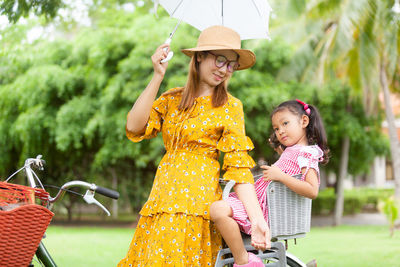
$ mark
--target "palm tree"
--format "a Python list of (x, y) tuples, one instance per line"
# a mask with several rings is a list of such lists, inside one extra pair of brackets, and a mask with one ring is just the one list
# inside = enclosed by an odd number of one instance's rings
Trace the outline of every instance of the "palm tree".
[[(298, 14), (295, 20), (280, 28), (287, 32), (287, 26), (291, 29), (291, 38), (298, 37), (296, 42), (298, 46), (297, 55), (291, 65), (284, 69), (282, 73), (287, 77), (314, 82), (320, 84), (332, 79), (339, 79), (352, 87), (354, 97), (362, 97), (367, 114), (373, 115), (379, 105), (378, 97), (379, 91), (384, 93), (385, 113), (388, 124), (391, 153), (395, 180), (395, 198), (400, 200), (400, 162), (399, 145), (393, 112), (391, 107), (390, 90), (398, 89), (399, 85), (395, 79), (399, 74), (399, 54), (400, 50), (399, 31), (400, 17), (391, 11), (394, 1), (380, 0), (359, 0), (355, 1), (345, 0), (332, 1), (328, 0), (288, 0), (285, 8), (294, 14)], [(348, 158), (348, 153), (350, 145), (348, 136), (344, 137), (340, 173), (338, 181), (335, 217), (335, 224), (340, 224), (343, 208), (343, 178), (347, 174)]]

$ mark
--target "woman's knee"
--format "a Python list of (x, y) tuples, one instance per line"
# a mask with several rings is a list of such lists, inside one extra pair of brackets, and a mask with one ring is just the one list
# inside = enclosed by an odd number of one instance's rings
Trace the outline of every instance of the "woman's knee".
[(232, 214), (231, 208), (227, 202), (223, 200), (219, 200), (221, 201), (217, 201), (211, 204), (210, 209), (210, 216), (211, 220), (215, 222), (215, 221), (224, 217), (230, 217)]

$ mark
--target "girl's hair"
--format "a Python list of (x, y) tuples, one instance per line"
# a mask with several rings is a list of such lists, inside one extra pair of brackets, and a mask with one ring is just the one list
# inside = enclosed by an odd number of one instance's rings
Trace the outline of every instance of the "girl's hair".
[[(199, 66), (200, 64), (197, 59), (200, 55), (207, 56), (207, 51), (202, 51), (200, 52), (195, 52), (190, 61), (188, 77), (185, 87), (178, 90), (171, 91), (164, 94), (165, 95), (173, 94), (178, 92), (182, 92), (182, 97), (181, 101), (179, 105), (179, 110), (188, 110), (193, 106), (197, 91), (198, 91), (199, 79), (199, 73), (200, 69)], [(227, 87), (229, 78), (216, 87), (213, 93), (212, 98), (212, 103), (213, 107), (219, 107), (225, 104), (228, 100), (228, 91)]]
[[(329, 149), (327, 145), (327, 139), (325, 130), (323, 124), (322, 119), (317, 108), (314, 106), (308, 104), (309, 115), (304, 108), (305, 106), (296, 100), (290, 100), (280, 104), (279, 106), (274, 109), (271, 115), (271, 120), (275, 113), (282, 111), (287, 110), (301, 118), (303, 114), (309, 117), (309, 123), (306, 128), (306, 136), (309, 144), (316, 144), (320, 147), (324, 154), (323, 156), (322, 163), (325, 164), (329, 161)], [(278, 140), (276, 136), (274, 130), (270, 137), (270, 143), (273, 148), (281, 147), (285, 148)]]

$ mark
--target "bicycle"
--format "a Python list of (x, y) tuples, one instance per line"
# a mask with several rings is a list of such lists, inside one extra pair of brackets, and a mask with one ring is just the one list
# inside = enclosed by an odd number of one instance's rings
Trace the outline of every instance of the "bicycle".
[[(119, 199), (119, 192), (99, 186), (95, 184), (77, 180), (68, 182), (61, 186), (55, 197), (51, 197), (44, 187), (40, 179), (33, 170), (33, 168), (44, 169), (44, 161), (40, 154), (35, 158), (30, 158), (26, 159), (24, 166), (14, 173), (3, 182), (0, 182), (0, 266), (4, 267), (11, 266), (26, 266), (33, 267), (34, 253), (38, 262), (41, 266), (52, 267), (56, 267), (57, 265), (42, 242), (46, 230), (54, 214), (50, 210), (53, 203), (60, 201), (66, 192), (74, 192), (68, 189), (76, 186), (87, 190), (82, 197), (89, 204), (94, 204), (100, 207), (110, 217), (110, 212), (97, 200), (94, 198), (95, 192), (110, 198), (115, 199)], [(10, 179), (24, 169), (29, 186), (7, 183)]]
[[(306, 233), (310, 231), (311, 215), (311, 206), (312, 200), (308, 198), (298, 195), (283, 184), (275, 181), (271, 181), (267, 188), (268, 218), (271, 235), (271, 249), (263, 251), (257, 250), (251, 246), (250, 235), (242, 234), (243, 240), (246, 250), (255, 254), (264, 261), (265, 267), (283, 267), (287, 266), (296, 267), (317, 267), (315, 259), (307, 263), (302, 262), (299, 258), (287, 251), (287, 244), (288, 240), (294, 239), (295, 243), (297, 238), (305, 237)], [(233, 266), (234, 260), (229, 248), (223, 248), (218, 253), (215, 267)], [(225, 185), (223, 192), (223, 199), (226, 199), (235, 184), (235, 181), (227, 181), (220, 180), (220, 184)], [(262, 178), (262, 174), (253, 176), (255, 180)], [(300, 179), (301, 175), (295, 177)]]

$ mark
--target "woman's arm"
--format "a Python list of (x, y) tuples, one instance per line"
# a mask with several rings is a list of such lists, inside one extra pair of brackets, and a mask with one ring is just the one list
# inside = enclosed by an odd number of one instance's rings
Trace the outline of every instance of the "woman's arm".
[[(264, 165), (260, 168), (264, 169), (263, 174), (263, 178), (265, 181), (272, 180), (281, 182), (293, 191), (298, 194), (311, 199), (315, 199), (318, 195), (319, 189), (318, 176), (316, 171), (312, 168), (309, 169), (305, 177), (304, 181), (295, 178), (283, 172), (276, 166), (270, 166)], [(302, 168), (302, 173), (305, 173), (306, 168)]]
[(163, 44), (156, 49), (155, 53), (151, 57), (153, 65), (154, 71), (153, 76), (151, 80), (145, 89), (138, 98), (132, 108), (128, 114), (127, 123), (126, 127), (128, 131), (134, 134), (138, 134), (143, 132), (145, 128), (151, 112), (152, 105), (157, 95), (160, 86), (165, 74), (168, 64), (168, 62), (163, 63), (159, 62), (167, 56), (167, 52), (162, 49), (169, 46), (167, 44)]
[(229, 118), (223, 123), (225, 126), (222, 136), (217, 145), (218, 150), (225, 153), (224, 158), (224, 163), (222, 169), (226, 171), (224, 175), (224, 180), (232, 180), (236, 182), (234, 190), (243, 204), (245, 208), (252, 225), (251, 230), (251, 235), (252, 245), (258, 249), (270, 248), (270, 233), (267, 222), (265, 220), (257, 198), (254, 186), (254, 178), (250, 170), (255, 164), (254, 160), (247, 153), (254, 148), (253, 144), (250, 139), (246, 136), (245, 131), (243, 107), (240, 100), (231, 98), (231, 104), (225, 106), (229, 113)]

